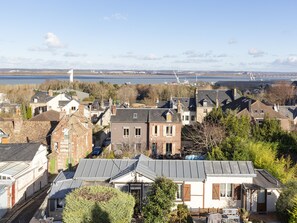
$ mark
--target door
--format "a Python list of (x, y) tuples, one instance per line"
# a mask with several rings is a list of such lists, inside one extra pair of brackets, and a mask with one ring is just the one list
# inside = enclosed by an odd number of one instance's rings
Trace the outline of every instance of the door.
[(134, 214), (136, 214), (140, 213), (141, 207), (141, 188), (131, 188), (130, 192), (131, 194), (135, 199)]
[(257, 212), (266, 212), (266, 190), (258, 190), (257, 195)]

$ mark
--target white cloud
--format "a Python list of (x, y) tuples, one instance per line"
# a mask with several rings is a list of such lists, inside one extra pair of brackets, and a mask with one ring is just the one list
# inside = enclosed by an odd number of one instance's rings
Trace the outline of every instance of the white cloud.
[(120, 13), (116, 13), (112, 14), (113, 15), (103, 17), (103, 20), (109, 21), (112, 20), (127, 20), (127, 17), (123, 15)]
[(158, 57), (154, 54), (148, 54), (150, 55), (139, 57), (137, 58), (140, 60), (158, 60), (162, 59)]
[(45, 36), (45, 43), (48, 48), (63, 48), (65, 47), (60, 40), (54, 33), (48, 32)]
[(278, 59), (273, 62), (273, 64), (279, 65), (292, 66), (297, 66), (297, 56), (290, 56), (284, 59)]
[(210, 59), (191, 59), (179, 60), (173, 61), (176, 63), (216, 63), (221, 61), (219, 60), (214, 59), (208, 58)]
[(88, 55), (84, 54), (70, 52), (65, 52), (64, 55), (66, 57), (85, 57)]
[(113, 58), (130, 58), (140, 60), (161, 60), (162, 58), (155, 55), (156, 54), (142, 55), (138, 55), (131, 53), (133, 52), (129, 52), (125, 54), (117, 55), (113, 56)]
[(234, 39), (230, 39), (228, 42), (229, 45), (236, 44), (237, 42), (238, 41)]
[(185, 55), (189, 58), (203, 58), (208, 57), (212, 55), (212, 53), (213, 52), (209, 51), (205, 53), (198, 53), (193, 50), (190, 50), (186, 51), (182, 54)]
[(260, 57), (264, 56), (265, 53), (263, 53), (265, 52), (255, 48), (250, 48), (248, 51), (248, 54), (254, 57)]

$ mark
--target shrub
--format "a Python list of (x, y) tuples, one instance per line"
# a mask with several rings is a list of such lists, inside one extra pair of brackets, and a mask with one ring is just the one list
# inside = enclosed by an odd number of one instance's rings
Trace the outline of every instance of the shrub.
[(77, 222), (90, 223), (92, 222), (97, 223), (101, 222), (110, 223), (120, 223), (131, 222), (131, 220), (135, 203), (133, 196), (126, 193), (120, 191), (114, 188), (101, 186), (88, 186), (86, 187), (82, 187), (73, 191), (66, 196), (66, 205), (63, 212), (63, 222), (68, 223)]
[(191, 218), (190, 212), (187, 207), (187, 205), (183, 204), (178, 204), (177, 207), (178, 208), (171, 213), (171, 217), (170, 222), (175, 223), (192, 223), (193, 221), (192, 216)]
[(152, 185), (151, 191), (148, 195), (147, 197), (147, 201), (144, 205), (143, 209), (144, 221), (150, 223), (158, 222), (159, 223), (164, 223), (169, 221), (170, 219), (170, 215), (171, 209), (174, 205), (175, 197), (176, 199), (177, 186), (172, 180), (162, 177), (156, 179), (154, 183)]

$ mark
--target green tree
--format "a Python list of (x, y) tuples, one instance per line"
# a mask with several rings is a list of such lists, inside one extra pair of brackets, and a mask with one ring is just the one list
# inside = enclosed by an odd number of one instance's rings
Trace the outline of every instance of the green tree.
[(26, 111), (26, 119), (31, 119), (32, 117), (32, 110), (31, 106), (28, 105), (26, 108), (27, 108)]
[(174, 205), (175, 197), (176, 199), (177, 186), (172, 180), (162, 177), (156, 179), (154, 183), (152, 185), (151, 190), (144, 205), (143, 210), (144, 221), (147, 223), (152, 223), (156, 222), (161, 223), (169, 222), (171, 209)]
[(110, 223), (130, 223), (132, 218), (133, 210), (135, 203), (134, 197), (132, 195), (122, 192), (119, 190), (111, 187), (97, 186), (85, 186), (77, 189), (73, 191), (66, 196), (66, 205), (63, 211), (63, 222), (68, 223), (76, 222), (89, 223), (97, 223), (101, 222)]
[(292, 210), (288, 210), (289, 216), (289, 223), (296, 223), (297, 221), (297, 197), (296, 194), (292, 201), (294, 205), (293, 204), (293, 208)]
[(188, 210), (187, 205), (183, 204), (178, 204), (177, 207), (171, 214), (170, 222), (173, 223), (192, 223), (193, 221), (193, 220), (190, 213), (189, 208)]
[[(279, 214), (284, 220), (284, 222), (288, 222), (288, 219), (289, 221), (291, 215), (296, 216), (296, 208), (297, 184), (297, 180), (293, 180), (285, 184), (281, 194), (280, 195), (276, 203), (276, 209)], [(294, 212), (295, 214), (291, 213)]]

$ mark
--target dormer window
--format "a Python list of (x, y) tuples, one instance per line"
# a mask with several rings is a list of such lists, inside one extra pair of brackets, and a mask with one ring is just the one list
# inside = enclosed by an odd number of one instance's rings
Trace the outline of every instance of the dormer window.
[(35, 102), (33, 103), (35, 103), (39, 102), (38, 101), (37, 97), (36, 99), (35, 97), (33, 101)]
[(166, 117), (166, 121), (168, 122), (172, 122), (172, 114), (169, 112), (167, 112)]
[(137, 119), (137, 113), (133, 113), (133, 119)]
[(203, 107), (207, 107), (207, 101), (205, 100), (203, 100)]

